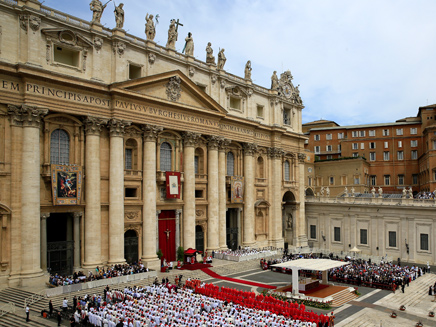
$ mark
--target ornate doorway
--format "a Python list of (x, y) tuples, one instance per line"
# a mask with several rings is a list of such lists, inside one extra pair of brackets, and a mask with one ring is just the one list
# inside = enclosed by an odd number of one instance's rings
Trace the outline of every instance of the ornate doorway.
[(69, 275), (73, 273), (74, 255), (73, 226), (73, 216), (69, 213), (51, 213), (49, 218), (47, 220), (47, 267), (50, 273), (56, 273), (64, 275)]
[(169, 261), (176, 261), (176, 225), (175, 210), (162, 210), (159, 216), (158, 222), (159, 244), (159, 248), (163, 254), (163, 258)]
[(138, 262), (138, 237), (135, 231), (133, 230), (129, 230), (125, 232), (124, 237), (124, 257), (127, 263), (131, 264), (134, 263)]

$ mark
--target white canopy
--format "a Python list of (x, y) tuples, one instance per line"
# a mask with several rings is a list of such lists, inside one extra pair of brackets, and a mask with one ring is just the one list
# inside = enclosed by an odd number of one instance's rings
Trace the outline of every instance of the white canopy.
[(274, 267), (278, 267), (291, 268), (302, 270), (306, 270), (323, 271), (342, 266), (351, 264), (349, 263), (351, 262), (336, 261), (328, 259), (296, 259), (298, 260), (293, 260), (282, 263), (271, 265)]
[(361, 252), (360, 248), (359, 250), (355, 245), (350, 251), (351, 252)]

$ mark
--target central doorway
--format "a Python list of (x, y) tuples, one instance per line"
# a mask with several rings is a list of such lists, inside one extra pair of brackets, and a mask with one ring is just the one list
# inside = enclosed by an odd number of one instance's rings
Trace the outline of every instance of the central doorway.
[(63, 275), (69, 275), (73, 273), (74, 255), (73, 226), (73, 214), (69, 213), (51, 213), (47, 220), (47, 269), (52, 274), (57, 273)]
[(175, 210), (162, 210), (158, 218), (158, 226), (159, 248), (163, 254), (162, 260), (166, 258), (166, 261), (176, 261), (176, 225)]
[(195, 242), (196, 250), (200, 251), (204, 253), (204, 232), (202, 226), (198, 225), (196, 225), (195, 232)]
[(239, 246), (238, 236), (239, 232), (238, 223), (238, 208), (229, 208), (226, 213), (226, 237), (227, 247), (232, 250), (237, 250)]
[(124, 257), (127, 263), (131, 264), (139, 262), (138, 261), (138, 236), (134, 230), (127, 230), (124, 235)]

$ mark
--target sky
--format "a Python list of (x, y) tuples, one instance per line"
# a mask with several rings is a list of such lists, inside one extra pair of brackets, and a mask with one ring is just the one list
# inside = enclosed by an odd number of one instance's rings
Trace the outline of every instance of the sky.
[[(340, 125), (350, 125), (392, 122), (405, 117), (417, 116), (419, 107), (436, 103), (436, 92), (433, 80), (436, 76), (436, 1), (432, 0), (234, 0), (124, 0), (125, 18), (124, 29), (130, 34), (145, 39), (144, 27), (146, 14), (159, 15), (155, 42), (165, 47), (170, 19), (179, 19), (183, 26), (179, 27), (179, 37), (175, 48), (181, 53), (188, 32), (192, 33), (195, 46), (194, 57), (205, 62), (207, 42), (211, 42), (216, 58), (220, 48), (224, 48), (227, 59), (224, 69), (228, 72), (243, 77), (245, 64), (250, 59), (252, 64), (252, 79), (255, 84), (269, 88), (273, 71), (280, 73), (287, 70), (292, 72), (294, 85), (300, 85), (300, 93), (305, 107), (303, 111), (303, 123), (321, 119), (333, 120)], [(90, 0), (77, 0), (71, 1), (47, 0), (42, 4), (85, 20), (91, 20), (92, 16), (89, 6)], [(108, 28), (115, 28), (113, 0), (103, 12), (101, 23)]]

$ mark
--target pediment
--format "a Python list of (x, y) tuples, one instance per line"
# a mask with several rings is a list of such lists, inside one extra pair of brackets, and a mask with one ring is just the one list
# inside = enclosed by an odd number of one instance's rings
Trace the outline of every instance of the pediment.
[(179, 70), (159, 74), (113, 84), (110, 89), (113, 91), (118, 91), (121, 93), (141, 96), (163, 102), (173, 106), (188, 107), (199, 109), (213, 113), (224, 114), (228, 112), (190, 79)]
[(68, 29), (48, 28), (46, 29), (42, 29), (41, 32), (48, 38), (50, 38), (58, 42), (72, 46), (85, 47), (92, 47), (93, 43), (85, 37), (80, 34)]
[(230, 87), (226, 87), (225, 90), (228, 95), (230, 95), (238, 97), (245, 97), (245, 98), (249, 95), (247, 91), (241, 87), (239, 86), (228, 86)]

